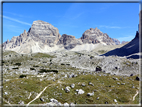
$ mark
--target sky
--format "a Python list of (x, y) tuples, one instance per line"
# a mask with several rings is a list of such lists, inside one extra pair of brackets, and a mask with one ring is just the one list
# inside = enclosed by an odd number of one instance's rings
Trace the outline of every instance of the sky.
[(97, 28), (104, 33), (107, 33), (111, 38), (115, 38), (122, 42), (123, 41), (131, 41), (135, 36), (137, 30), (138, 32), (139, 16), (139, 3), (3, 3), (3, 42), (5, 42), (8, 38), (10, 41), (13, 36), (19, 36), (24, 30), (28, 31), (31, 26), (33, 22), (33, 21), (40, 20), (47, 22), (58, 28), (60, 35), (64, 34), (71, 35), (75, 36), (76, 38), (80, 38), (85, 31), (91, 28)]

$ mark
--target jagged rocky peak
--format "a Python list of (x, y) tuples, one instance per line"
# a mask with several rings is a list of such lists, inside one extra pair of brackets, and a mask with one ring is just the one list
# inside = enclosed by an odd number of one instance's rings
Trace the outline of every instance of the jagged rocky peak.
[(30, 33), (34, 36), (39, 36), (37, 37), (45, 36), (43, 37), (52, 36), (58, 36), (59, 32), (57, 28), (50, 24), (46, 22), (39, 20), (35, 21), (34, 21), (29, 31), (29, 33)]
[(60, 37), (59, 30), (57, 28), (50, 24), (46, 22), (39, 20), (35, 21), (34, 21), (31, 27), (28, 32), (29, 33), (29, 37), (30, 36), (36, 41), (43, 41), (41, 42), (49, 45), (50, 45), (50, 43), (56, 44), (57, 42), (61, 36)]
[(110, 38), (107, 34), (102, 32), (96, 27), (95, 29), (93, 28), (91, 28), (85, 31), (82, 36), (81, 39), (83, 43), (90, 43), (88, 44), (92, 43), (94, 44), (98, 43), (102, 43), (106, 45), (115, 45), (115, 42), (111, 39), (113, 38)]
[(111, 39), (116, 43), (114, 44), (119, 45), (120, 43), (121, 42), (117, 39), (113, 38)]
[(68, 50), (73, 48), (77, 45), (81, 45), (82, 43), (82, 41), (78, 39), (75, 38), (75, 36), (64, 34), (63, 34), (61, 38), (59, 40), (57, 44), (58, 45), (63, 45), (65, 49), (69, 49)]

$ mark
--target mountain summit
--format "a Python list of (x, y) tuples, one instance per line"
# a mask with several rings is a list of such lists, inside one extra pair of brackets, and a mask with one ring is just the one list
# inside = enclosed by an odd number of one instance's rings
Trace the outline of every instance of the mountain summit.
[(89, 43), (90, 44), (91, 43), (96, 44), (97, 43), (101, 43), (105, 45), (115, 45), (115, 42), (111, 39), (113, 38), (110, 38), (107, 34), (102, 32), (96, 27), (94, 30), (94, 28), (90, 28), (90, 29), (85, 31), (82, 36), (81, 39), (83, 43)]
[(18, 36), (14, 36), (10, 41), (8, 39), (7, 41), (3, 43), (3, 49), (6, 50), (10, 50), (15, 51), (19, 53), (27, 53), (44, 52), (49, 52), (59, 50), (70, 50), (74, 48), (78, 45), (79, 46), (85, 44), (91, 44), (91, 46), (94, 44), (100, 43), (104, 45), (113, 45), (117, 44), (113, 41), (113, 39), (109, 37), (106, 33), (101, 32), (98, 28), (91, 28), (83, 33), (81, 38), (80, 39), (76, 39), (74, 36), (70, 35), (64, 34), (61, 36), (58, 29), (49, 23), (40, 20), (34, 21), (31, 27), (27, 33), (25, 29), (24, 32)]

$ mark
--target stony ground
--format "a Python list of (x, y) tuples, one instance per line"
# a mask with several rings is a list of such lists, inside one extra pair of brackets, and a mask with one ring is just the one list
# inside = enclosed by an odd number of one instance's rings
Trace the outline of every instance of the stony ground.
[(111, 56), (107, 57), (103, 56), (99, 56), (94, 52), (84, 52), (86, 51), (78, 52), (70, 52), (66, 51), (58, 52), (54, 52), (46, 54), (41, 53), (29, 54), (18, 54), (12, 51), (3, 53), (5, 59), (2, 61), (3, 67), (3, 98), (4, 104), (9, 104), (9, 105), (13, 104), (28, 105), (33, 104), (56, 105), (62, 105), (67, 106), (69, 105), (74, 106), (74, 104), (139, 104), (139, 80), (138, 82), (139, 76), (139, 69), (140, 61), (137, 59), (127, 59), (124, 57)]

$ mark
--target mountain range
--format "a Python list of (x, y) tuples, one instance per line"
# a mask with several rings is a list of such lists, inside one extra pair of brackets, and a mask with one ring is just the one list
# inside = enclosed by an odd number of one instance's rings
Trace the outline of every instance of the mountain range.
[(18, 36), (14, 36), (10, 41), (8, 40), (2, 44), (4, 50), (10, 50), (15, 51), (19, 53), (26, 53), (45, 52), (49, 52), (57, 50), (70, 50), (77, 46), (77, 45), (90, 44), (96, 44), (100, 43), (104, 45), (116, 45), (120, 44), (120, 41), (116, 39), (112, 38), (110, 38), (107, 34), (102, 32), (97, 28), (91, 28), (87, 30), (83, 33), (81, 38), (77, 39), (76, 40), (75, 36), (64, 34), (61, 36), (58, 29), (49, 23), (40, 20), (34, 21), (31, 27), (27, 33), (24, 29), (24, 32)]

